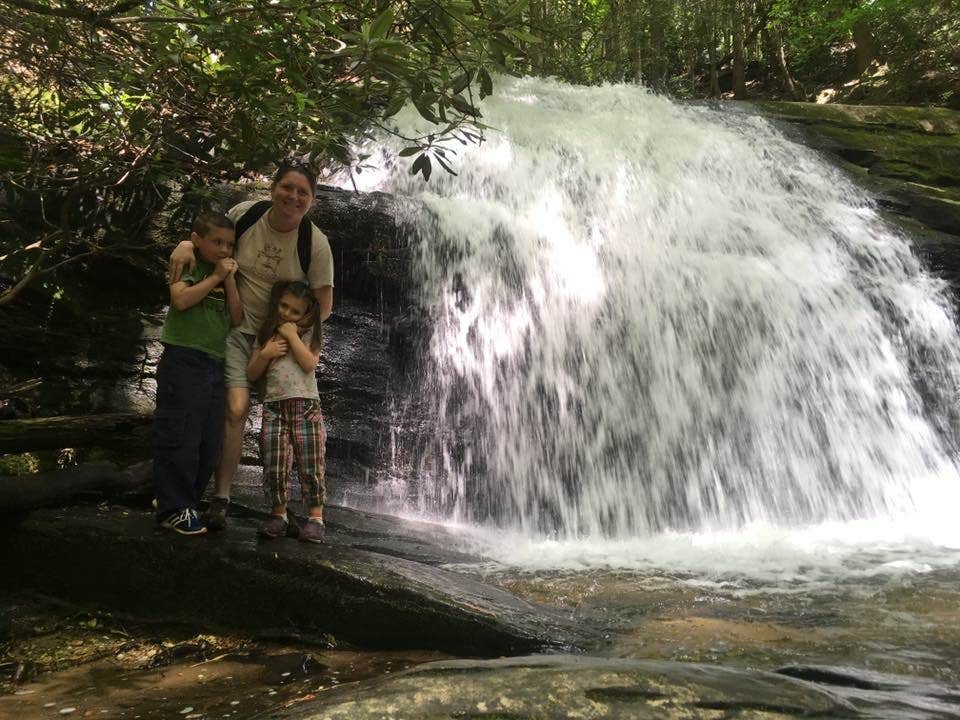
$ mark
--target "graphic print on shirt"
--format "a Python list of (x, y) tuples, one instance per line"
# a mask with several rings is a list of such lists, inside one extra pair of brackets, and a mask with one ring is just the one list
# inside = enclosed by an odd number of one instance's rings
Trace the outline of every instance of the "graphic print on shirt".
[(268, 279), (273, 280), (278, 277), (278, 270), (282, 257), (282, 250), (280, 246), (276, 245), (266, 245), (259, 251), (255, 261), (256, 272)]

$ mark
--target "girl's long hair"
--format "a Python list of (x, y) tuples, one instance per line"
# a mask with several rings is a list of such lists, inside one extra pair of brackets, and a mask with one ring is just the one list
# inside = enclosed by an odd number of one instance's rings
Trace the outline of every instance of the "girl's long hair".
[(312, 327), (313, 332), (310, 345), (311, 351), (318, 352), (322, 349), (323, 339), (323, 331), (319, 305), (315, 297), (307, 284), (301, 281), (279, 281), (272, 286), (270, 295), (267, 314), (264, 319), (257, 334), (257, 339), (261, 347), (274, 335), (279, 324), (279, 302), (284, 295), (289, 294), (299, 299), (305, 300), (307, 304), (307, 313), (298, 324), (301, 328), (306, 327)]

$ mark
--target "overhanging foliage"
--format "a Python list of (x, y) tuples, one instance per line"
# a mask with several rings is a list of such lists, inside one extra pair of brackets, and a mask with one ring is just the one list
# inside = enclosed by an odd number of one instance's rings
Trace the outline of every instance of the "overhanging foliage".
[(476, 99), (492, 91), (491, 73), (507, 71), (519, 53), (511, 33), (526, 0), (511, 3), (435, 0), (333, 2), (324, 0), (258, 0), (241, 4), (217, 0), (77, 1), (2, 0), (0, 26), (0, 170), (3, 174), (3, 224), (0, 243), (0, 275), (8, 279), (0, 304), (10, 301), (26, 283), (88, 253), (121, 251), (138, 242), (156, 211), (166, 202), (172, 184), (203, 184), (215, 179), (234, 179), (291, 153), (351, 165), (348, 138), (373, 127), (409, 101), (438, 128), (433, 138), (410, 138), (410, 146), (424, 150), (415, 161), (417, 171), (429, 176), (431, 139), (456, 133), (464, 122), (477, 126)]

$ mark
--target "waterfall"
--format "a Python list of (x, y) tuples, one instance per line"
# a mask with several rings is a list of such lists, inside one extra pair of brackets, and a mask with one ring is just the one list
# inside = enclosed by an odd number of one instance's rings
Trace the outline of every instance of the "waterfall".
[[(730, 530), (756, 521), (786, 527), (915, 513), (960, 486), (956, 463), (960, 341), (943, 282), (925, 273), (901, 232), (885, 222), (865, 194), (814, 152), (791, 141), (766, 120), (746, 112), (674, 103), (635, 86), (576, 87), (530, 78), (500, 80), (497, 94), (481, 103), (487, 138), (480, 146), (451, 143), (457, 177), (436, 168), (428, 184), (408, 173), (406, 163), (388, 165), (376, 181), (380, 188), (409, 198), (418, 299), (432, 326), (414, 396), (428, 411), (428, 431), (411, 455), (418, 458), (409, 478), (418, 508), (438, 516), (552, 537), (637, 537), (664, 530)], [(395, 120), (404, 135), (428, 132), (411, 108)], [(387, 138), (379, 142), (395, 152), (404, 143)]]

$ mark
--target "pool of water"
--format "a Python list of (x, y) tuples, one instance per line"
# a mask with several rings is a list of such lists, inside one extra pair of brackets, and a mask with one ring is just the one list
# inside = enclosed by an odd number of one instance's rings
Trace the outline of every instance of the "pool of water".
[(836, 665), (930, 678), (951, 684), (960, 683), (960, 549), (931, 526), (925, 536), (889, 522), (876, 521), (787, 530), (757, 526), (737, 532), (691, 534), (675, 533), (622, 541), (536, 541), (508, 535), (465, 529), (466, 544), (485, 561), (460, 567), (529, 600), (560, 608), (593, 639), (587, 651), (608, 656), (696, 661), (765, 669), (797, 664)]

